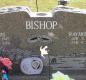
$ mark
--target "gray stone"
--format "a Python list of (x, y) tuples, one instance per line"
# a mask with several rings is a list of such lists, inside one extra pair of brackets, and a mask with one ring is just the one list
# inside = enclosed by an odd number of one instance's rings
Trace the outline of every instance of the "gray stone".
[[(47, 12), (49, 13), (42, 14), (35, 12), (37, 13), (34, 13), (29, 10), (29, 12), (26, 8), (18, 7), (17, 6), (18, 10), (13, 10), (16, 12), (6, 12), (9, 10), (1, 10), (1, 13), (3, 12), (4, 14), (0, 14), (0, 33), (5, 33), (5, 36), (0, 38), (0, 41), (4, 43), (5, 44), (0, 44), (0, 46), (9, 48), (10, 50), (8, 53), (12, 55), (9, 55), (9, 56), (12, 60), (13, 58), (15, 59), (14, 61), (18, 64), (20, 64), (21, 59), (25, 57), (27, 57), (31, 55), (39, 55), (40, 57), (40, 49), (39, 51), (40, 46), (48, 46), (50, 51), (49, 50), (49, 55), (52, 56), (57, 56), (57, 61), (54, 61), (58, 64), (53, 63), (55, 64), (54, 67), (56, 66), (55, 70), (62, 69), (62, 65), (66, 70), (70, 68), (74, 71), (77, 67), (78, 70), (82, 70), (82, 69), (86, 70), (85, 64), (86, 65), (85, 61), (86, 55), (86, 32), (85, 28), (86, 24), (86, 11), (82, 10), (81, 11), (72, 9), (56, 9), (51, 11), (51, 13)], [(16, 57), (12, 54), (11, 54), (12, 52), (17, 52), (17, 57), (15, 58)], [(53, 64), (47, 64), (47, 66), (53, 68)], [(47, 61), (51, 60), (51, 58), (47, 57)], [(10, 44), (6, 44), (5, 42), (10, 42)], [(76, 59), (80, 58), (79, 59), (79, 60)], [(27, 26), (26, 24), (27, 21)], [(83, 53), (85, 54), (80, 54)], [(65, 66), (66, 64), (66, 68)], [(52, 70), (51, 71), (52, 73)]]

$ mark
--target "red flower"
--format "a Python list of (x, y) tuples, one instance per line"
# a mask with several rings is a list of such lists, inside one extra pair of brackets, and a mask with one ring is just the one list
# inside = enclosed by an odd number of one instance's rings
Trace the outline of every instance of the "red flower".
[(12, 63), (10, 59), (8, 58), (4, 58), (0, 57), (0, 62), (5, 66), (9, 68), (7, 69), (12, 69)]

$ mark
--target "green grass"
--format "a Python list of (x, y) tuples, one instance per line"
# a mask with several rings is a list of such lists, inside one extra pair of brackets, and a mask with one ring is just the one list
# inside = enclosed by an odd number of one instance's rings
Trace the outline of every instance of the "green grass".
[[(0, 0), (0, 7), (9, 6), (14, 6), (12, 5), (16, 6), (14, 5), (21, 6), (28, 6), (33, 10), (31, 11), (36, 11), (36, 4), (35, 6), (36, 0)], [(54, 7), (57, 6), (58, 2), (57, 0), (38, 0), (38, 3), (39, 11), (48, 11)], [(70, 0), (69, 6), (81, 8), (85, 8), (86, 10), (86, 0)]]
[(82, 8), (86, 9), (86, 0), (70, 0), (70, 2), (69, 6), (72, 6), (77, 8), (81, 8), (84, 9)]

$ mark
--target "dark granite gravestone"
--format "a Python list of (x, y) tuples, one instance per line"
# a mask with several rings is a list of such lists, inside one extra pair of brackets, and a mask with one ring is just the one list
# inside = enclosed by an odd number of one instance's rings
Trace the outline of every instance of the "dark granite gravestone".
[[(1, 11), (0, 18), (0, 50), (1, 50), (6, 47), (7, 51), (7, 52), (3, 54), (10, 54), (6, 56), (9, 56), (12, 60), (13, 58), (11, 57), (15, 57), (15, 55), (14, 53), (18, 53), (16, 58), (14, 58), (15, 61), (18, 65), (22, 58), (28, 57), (31, 55), (40, 55), (40, 49), (39, 51), (40, 46), (45, 46), (46, 44), (49, 48), (50, 62), (51, 60), (50, 65), (48, 63), (47, 66), (50, 66), (52, 70), (65, 70), (63, 69), (75, 70), (76, 68), (79, 70), (83, 70), (82, 69), (86, 70), (86, 48), (85, 50), (86, 44), (86, 32), (85, 28), (86, 24), (86, 14), (81, 12), (69, 9), (56, 9), (49, 13), (33, 13), (28, 11), (28, 14), (27, 11), (21, 11), (21, 10), (17, 12), (10, 12), (2, 13)], [(48, 57), (46, 61), (48, 61), (49, 63), (49, 61)], [(52, 58), (52, 56), (56, 56), (55, 57)], [(77, 66), (78, 65), (79, 67), (77, 68)], [(11, 8), (10, 11), (12, 11)], [(53, 60), (52, 60), (53, 58), (55, 59)], [(77, 64), (76, 66), (75, 64), (77, 63)], [(75, 60), (77, 61), (72, 61)], [(13, 52), (12, 51), (13, 49)]]

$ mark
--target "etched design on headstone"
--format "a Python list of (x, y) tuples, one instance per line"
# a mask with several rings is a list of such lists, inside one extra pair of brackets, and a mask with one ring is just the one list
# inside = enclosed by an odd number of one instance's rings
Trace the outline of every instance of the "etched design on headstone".
[(42, 71), (43, 67), (43, 63), (41, 59), (37, 57), (27, 57), (29, 58), (24, 58), (21, 62), (20, 66), (21, 70), (24, 74), (30, 75), (35, 74), (40, 74)]
[(51, 63), (52, 64), (56, 64), (57, 62), (56, 58), (52, 58)]
[(5, 32), (1, 32), (0, 35), (0, 45), (2, 46), (6, 45), (10, 45), (11, 43), (10, 44), (10, 39)]
[(58, 25), (57, 21), (43, 21), (39, 20), (41, 21), (26, 21), (26, 29), (28, 30), (29, 29), (33, 30), (34, 29), (38, 30), (41, 29), (48, 29), (48, 30), (52, 29), (56, 29), (57, 24)]
[(38, 35), (40, 36), (34, 36), (36, 35), (32, 36), (32, 37), (27, 39), (28, 42), (31, 43), (42, 42), (47, 43), (49, 43), (53, 40), (51, 38), (45, 35), (40, 35), (42, 36)]
[(80, 44), (86, 44), (86, 32), (70, 32), (68, 33), (69, 37), (70, 39), (71, 37), (71, 44), (77, 44), (75, 45)]
[(56, 56), (58, 57), (56, 59), (57, 63), (53, 65), (53, 63), (51, 63), (51, 68), (52, 66), (53, 70), (82, 70), (86, 69), (86, 64), (85, 66), (86, 60), (86, 58), (84, 57), (64, 57), (64, 58)]

